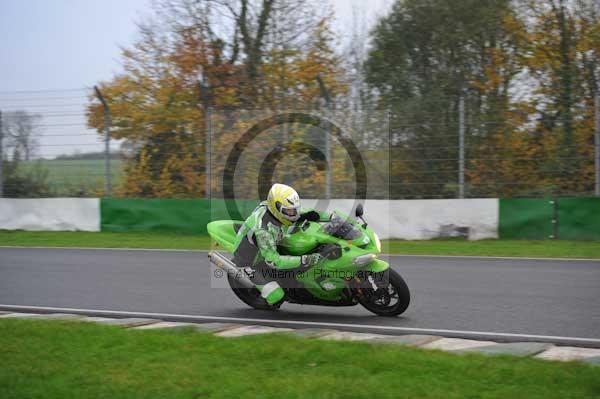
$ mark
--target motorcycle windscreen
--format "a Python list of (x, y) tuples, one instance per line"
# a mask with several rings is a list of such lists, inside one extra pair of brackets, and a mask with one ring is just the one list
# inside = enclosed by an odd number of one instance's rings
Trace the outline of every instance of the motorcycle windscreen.
[(354, 240), (363, 236), (362, 232), (352, 224), (347, 221), (348, 219), (342, 217), (336, 212), (334, 212), (329, 222), (323, 225), (323, 231), (333, 236), (334, 237), (346, 240)]

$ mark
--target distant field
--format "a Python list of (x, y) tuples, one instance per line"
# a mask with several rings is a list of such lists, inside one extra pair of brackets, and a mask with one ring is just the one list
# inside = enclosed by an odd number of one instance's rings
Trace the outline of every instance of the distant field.
[[(40, 160), (38, 161), (30, 161), (28, 167), (32, 167), (39, 162), (42, 168), (48, 171), (48, 177), (47, 181), (55, 196), (71, 196), (78, 195), (83, 190), (89, 196), (102, 189), (104, 182), (104, 160)], [(124, 163), (120, 160), (113, 159), (111, 162), (111, 173), (113, 185), (119, 184), (123, 176), (123, 171)]]

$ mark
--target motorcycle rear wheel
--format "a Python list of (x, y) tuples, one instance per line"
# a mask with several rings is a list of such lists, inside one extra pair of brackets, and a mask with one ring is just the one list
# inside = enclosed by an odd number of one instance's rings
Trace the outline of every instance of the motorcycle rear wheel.
[[(389, 284), (387, 287), (381, 287), (376, 291), (370, 289), (369, 295), (364, 295), (359, 298), (359, 303), (368, 310), (380, 316), (394, 317), (403, 313), (408, 307), (410, 303), (410, 292), (406, 283), (400, 274), (394, 270), (390, 268), (388, 272)], [(381, 293), (381, 295), (377, 295), (378, 290), (388, 290)], [(394, 303), (390, 305), (391, 299), (395, 299)]]
[(235, 295), (243, 302), (251, 307), (255, 309), (262, 310), (277, 310), (281, 305), (284, 301), (283, 300), (272, 305), (269, 305), (264, 298), (262, 298), (259, 290), (255, 288), (250, 289), (242, 287), (240, 283), (234, 278), (228, 275), (228, 281), (231, 288)]

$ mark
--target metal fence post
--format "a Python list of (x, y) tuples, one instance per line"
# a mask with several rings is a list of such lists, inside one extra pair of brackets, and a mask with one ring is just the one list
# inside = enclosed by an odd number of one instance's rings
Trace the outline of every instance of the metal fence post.
[(600, 197), (600, 84), (599, 87), (596, 91), (595, 102), (595, 195)]
[(552, 235), (549, 236), (550, 239), (558, 239), (559, 237), (559, 219), (558, 206), (559, 206), (558, 202), (558, 198), (555, 198), (551, 200), (550, 199), (549, 203), (552, 207), (552, 213), (553, 211), (551, 223), (552, 223)]
[(205, 163), (206, 173), (206, 185), (205, 192), (206, 198), (210, 200), (211, 196), (211, 184), (212, 180), (211, 161), (211, 148), (212, 120), (212, 107), (209, 105), (206, 109), (205, 121), (206, 127), (205, 148), (206, 154), (205, 152), (206, 159)]
[(205, 133), (205, 197), (209, 200), (211, 197), (211, 184), (212, 180), (211, 161), (211, 145), (212, 123), (212, 95), (210, 86), (204, 84), (204, 76), (202, 80), (198, 80), (199, 100), (202, 104), (204, 111)]
[(3, 185), (4, 181), (3, 174), (3, 166), (4, 162), (3, 153), (3, 131), (2, 116), (2, 112), (0, 109), (0, 198), (4, 196)]
[[(331, 141), (330, 134), (328, 131), (325, 135), (325, 157), (327, 165), (326, 171), (325, 194), (326, 200), (331, 198), (332, 173), (331, 150)], [(324, 99), (328, 110), (331, 110), (331, 100), (329, 92), (323, 81), (318, 74), (316, 78), (319, 85), (321, 95)]]
[(104, 156), (105, 164), (105, 197), (111, 197), (111, 182), (110, 159), (110, 138), (111, 120), (109, 107), (102, 94), (98, 87), (94, 86), (95, 92), (101, 103), (103, 107), (104, 117), (105, 147), (105, 152)]
[(458, 178), (459, 186), (459, 198), (463, 199), (465, 194), (464, 179), (464, 167), (465, 163), (464, 148), (465, 121), (465, 111), (464, 92), (461, 92), (459, 100), (459, 174)]

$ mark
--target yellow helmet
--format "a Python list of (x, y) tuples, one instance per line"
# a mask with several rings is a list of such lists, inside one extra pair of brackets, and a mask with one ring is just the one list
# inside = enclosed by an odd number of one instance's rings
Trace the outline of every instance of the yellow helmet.
[(269, 191), (267, 199), (267, 206), (270, 212), (282, 223), (286, 225), (290, 225), (300, 218), (300, 201), (298, 193), (292, 188), (286, 185), (275, 183)]

